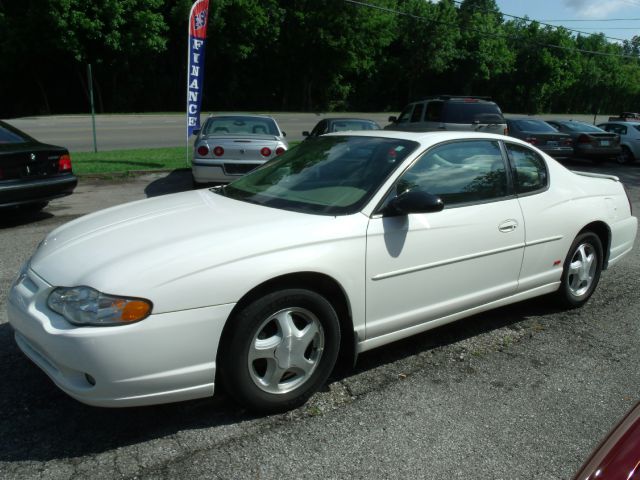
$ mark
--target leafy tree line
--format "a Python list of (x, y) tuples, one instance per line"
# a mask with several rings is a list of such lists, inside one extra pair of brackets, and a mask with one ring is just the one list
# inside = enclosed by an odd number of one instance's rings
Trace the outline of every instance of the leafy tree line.
[[(613, 112), (640, 109), (640, 37), (619, 45), (600, 35), (582, 35), (520, 19), (510, 20), (500, 13), (494, 0), (442, 0), (437, 3), (419, 0), (210, 0), (203, 110), (396, 111), (413, 98), (440, 93), (490, 95), (508, 112)], [(193, 0), (0, 0), (0, 117), (89, 111), (87, 65), (92, 63), (96, 108), (100, 112), (182, 111), (186, 104), (187, 16)]]

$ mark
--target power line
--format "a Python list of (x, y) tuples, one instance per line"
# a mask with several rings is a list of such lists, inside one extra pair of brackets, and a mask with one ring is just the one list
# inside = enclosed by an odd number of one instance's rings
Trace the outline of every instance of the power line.
[[(406, 12), (376, 5), (357, 0), (344, 0), (342, 1), (363, 7), (371, 8), (389, 13), (399, 16), (403, 16), (431, 23), (435, 23), (452, 27), (458, 27), (458, 25), (453, 23), (436, 20), (424, 17)], [(596, 51), (587, 50), (574, 47), (565, 47), (558, 45), (549, 44), (538, 42), (532, 42), (539, 46), (574, 52), (603, 56), (634, 59), (637, 60), (637, 56)], [(520, 37), (512, 35), (498, 34), (488, 35), (480, 30), (476, 29), (469, 29), (484, 36), (489, 36), (514, 40), (520, 40)], [(524, 19), (530, 22), (535, 20)]]
[[(529, 22), (535, 22), (541, 25), (547, 26), (553, 28), (562, 28), (570, 32), (579, 33), (587, 35), (591, 35), (592, 33), (587, 32), (568, 28), (563, 26), (561, 27), (543, 22), (539, 20), (532, 19), (527, 17), (522, 17), (504, 13), (498, 10), (491, 10), (479, 8), (473, 8), (487, 13), (493, 13), (512, 18)], [(604, 38), (612, 40), (623, 42), (627, 40), (614, 37), (605, 36)], [(459, 5), (463, 5), (463, 2), (459, 0), (453, 0), (453, 2)]]
[(624, 21), (640, 21), (640, 18), (614, 18), (610, 19), (543, 19), (538, 21), (545, 22), (601, 22)]

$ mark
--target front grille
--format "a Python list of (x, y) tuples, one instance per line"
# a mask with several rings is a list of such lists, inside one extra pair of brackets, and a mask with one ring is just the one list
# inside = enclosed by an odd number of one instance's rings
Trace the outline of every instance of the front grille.
[(225, 163), (224, 166), (225, 173), (229, 175), (243, 175), (253, 170), (259, 166), (258, 164), (240, 163)]

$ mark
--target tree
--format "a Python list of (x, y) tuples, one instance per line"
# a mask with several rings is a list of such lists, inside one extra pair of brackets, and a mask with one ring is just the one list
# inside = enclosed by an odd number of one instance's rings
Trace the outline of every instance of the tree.
[(494, 0), (464, 0), (461, 4), (459, 11), (460, 27), (461, 35), (458, 48), (461, 52), (460, 59), (456, 69), (456, 84), (467, 94), (478, 94), (487, 90), (490, 81), (501, 75), (511, 73), (514, 68), (515, 57), (508, 44), (508, 39), (503, 24), (503, 18)]

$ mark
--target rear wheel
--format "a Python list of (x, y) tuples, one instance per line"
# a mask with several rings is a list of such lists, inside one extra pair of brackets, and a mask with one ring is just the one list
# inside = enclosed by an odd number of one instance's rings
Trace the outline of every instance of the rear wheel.
[(630, 163), (634, 161), (634, 157), (632, 153), (628, 147), (623, 145), (621, 153), (616, 157), (617, 162), (621, 164)]
[(326, 381), (336, 362), (340, 343), (340, 329), (337, 315), (331, 304), (322, 296), (312, 291), (301, 289), (286, 289), (269, 294), (256, 300), (243, 309), (232, 319), (231, 331), (225, 338), (219, 357), (221, 378), (229, 394), (238, 402), (251, 410), (269, 413), (288, 410), (302, 405)]
[(561, 285), (557, 295), (559, 300), (563, 306), (571, 308), (580, 307), (586, 303), (595, 290), (600, 277), (603, 261), (603, 251), (601, 242), (598, 236), (591, 232), (584, 232), (576, 237), (565, 260), (561, 280)]

